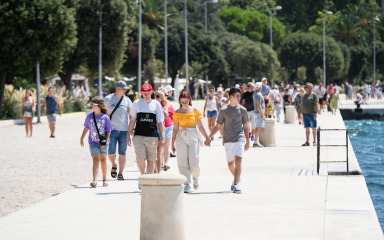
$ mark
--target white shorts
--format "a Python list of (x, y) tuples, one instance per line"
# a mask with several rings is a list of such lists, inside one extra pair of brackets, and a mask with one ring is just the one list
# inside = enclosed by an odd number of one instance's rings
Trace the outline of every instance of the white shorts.
[(247, 111), (248, 117), (249, 123), (248, 121), (249, 127), (249, 128), (253, 130), (254, 129), (256, 129), (257, 122), (256, 115), (254, 111), (254, 110), (250, 111)]
[(235, 160), (235, 156), (242, 157), (244, 152), (245, 142), (230, 142), (224, 144), (225, 150), (226, 152), (227, 162), (231, 162)]

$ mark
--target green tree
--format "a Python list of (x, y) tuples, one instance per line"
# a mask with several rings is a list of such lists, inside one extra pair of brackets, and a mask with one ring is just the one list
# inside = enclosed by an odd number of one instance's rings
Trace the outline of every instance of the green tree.
[(272, 8), (274, 4), (274, 1), (272, 0), (222, 0), (221, 2), (224, 6), (229, 7), (234, 7), (232, 6), (238, 7), (243, 9), (247, 9), (254, 10), (266, 13), (268, 13), (270, 8)]
[(74, 10), (75, 0), (47, 0), (43, 1), (35, 0), (2, 0), (0, 3), (0, 36), (0, 53), (0, 119), (2, 114), (1, 110), (5, 85), (7, 76), (16, 76), (31, 72), (39, 61), (43, 70), (40, 76), (45, 77), (47, 73), (58, 71), (61, 67), (61, 63), (73, 49), (76, 44), (76, 28), (74, 16)]
[[(313, 81), (315, 79), (314, 72), (314, 68), (323, 66), (322, 36), (311, 33), (292, 33), (294, 34), (289, 34), (283, 42), (280, 49), (279, 57), (282, 66), (286, 67), (291, 73), (297, 71), (298, 67), (303, 66), (307, 68), (307, 74), (309, 81)], [(342, 74), (344, 67), (344, 58), (339, 46), (333, 38), (327, 37), (326, 40), (326, 68), (327, 80), (333, 80), (339, 78)]]
[[(269, 35), (270, 27), (269, 16), (263, 13), (253, 10), (245, 10), (238, 7), (231, 7), (225, 9), (221, 11), (220, 16), (224, 23), (224, 27), (227, 31), (235, 33), (246, 36), (255, 41), (260, 41), (269, 44), (270, 42), (270, 33)], [(278, 20), (274, 18), (272, 26), (273, 42), (275, 47), (278, 47), (284, 36), (284, 27), (282, 23)]]

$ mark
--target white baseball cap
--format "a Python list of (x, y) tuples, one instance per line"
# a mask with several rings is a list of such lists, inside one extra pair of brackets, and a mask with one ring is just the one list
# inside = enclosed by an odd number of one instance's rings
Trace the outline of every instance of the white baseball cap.
[(168, 91), (174, 91), (175, 90), (171, 85), (168, 85), (165, 87), (166, 91), (170, 92)]
[(262, 87), (262, 83), (261, 82), (257, 82), (255, 85), (255, 89), (260, 89)]
[(264, 80), (267, 81), (267, 78), (263, 77), (261, 80), (262, 83)]

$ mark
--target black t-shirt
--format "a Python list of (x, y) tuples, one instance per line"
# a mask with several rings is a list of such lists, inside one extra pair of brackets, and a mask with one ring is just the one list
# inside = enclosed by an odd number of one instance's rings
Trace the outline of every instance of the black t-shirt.
[(254, 110), (254, 106), (253, 97), (254, 92), (252, 92), (246, 91), (248, 92), (244, 92), (243, 96), (242, 94), (241, 104), (244, 99), (245, 101), (244, 107), (248, 110), (246, 111), (252, 111)]

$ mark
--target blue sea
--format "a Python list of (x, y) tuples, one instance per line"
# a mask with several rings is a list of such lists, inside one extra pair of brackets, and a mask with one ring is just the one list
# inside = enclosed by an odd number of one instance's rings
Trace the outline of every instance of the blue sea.
[(347, 120), (349, 121), (344, 121), (347, 128), (358, 128), (364, 131), (364, 134), (354, 132), (350, 132), (349, 136), (359, 163), (366, 181), (368, 188), (382, 228), (384, 230), (384, 121), (364, 120)]

